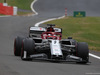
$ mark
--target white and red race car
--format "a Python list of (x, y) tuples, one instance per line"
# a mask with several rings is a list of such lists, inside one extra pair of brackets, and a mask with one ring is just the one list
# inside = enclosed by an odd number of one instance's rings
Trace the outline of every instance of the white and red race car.
[(71, 38), (73, 37), (68, 37), (68, 39), (61, 39), (62, 37), (62, 29), (60, 28), (54, 28), (55, 25), (49, 24), (47, 28), (39, 27), (31, 27), (29, 32), (29, 36), (28, 38), (16, 37), (14, 43), (14, 55), (17, 56), (21, 56), (21, 59), (24, 60), (40, 59), (54, 61), (74, 61), (78, 62), (85, 63), (85, 64), (89, 62), (89, 51), (87, 43), (83, 42), (78, 42), (75, 40)]

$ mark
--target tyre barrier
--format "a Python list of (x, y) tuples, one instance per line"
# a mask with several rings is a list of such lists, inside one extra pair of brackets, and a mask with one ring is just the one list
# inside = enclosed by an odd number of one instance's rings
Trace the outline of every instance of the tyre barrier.
[(17, 7), (13, 6), (8, 6), (8, 4), (6, 3), (0, 3), (0, 14), (9, 15), (17, 15)]

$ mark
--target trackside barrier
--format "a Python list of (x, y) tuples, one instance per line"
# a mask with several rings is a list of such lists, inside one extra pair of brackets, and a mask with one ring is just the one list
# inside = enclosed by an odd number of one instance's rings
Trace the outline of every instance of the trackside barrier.
[(3, 6), (1, 7), (0, 8), (0, 13), (6, 15), (13, 15), (13, 7)]
[(0, 7), (3, 6), (2, 2), (1, 4), (0, 2)]
[(17, 7), (15, 5), (13, 8), (13, 15), (17, 15)]
[(0, 3), (0, 14), (9, 15), (17, 15), (17, 7), (13, 6), (15, 7), (9, 6), (7, 6), (7, 3)]

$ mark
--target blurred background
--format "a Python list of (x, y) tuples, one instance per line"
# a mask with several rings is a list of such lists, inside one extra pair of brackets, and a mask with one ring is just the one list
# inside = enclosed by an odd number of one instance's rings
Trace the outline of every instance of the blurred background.
[(9, 6), (17, 6), (18, 8), (18, 15), (21, 15), (30, 14), (28, 13), (32, 14), (34, 12), (31, 11), (30, 4), (35, 0), (0, 0), (0, 3), (8, 3)]

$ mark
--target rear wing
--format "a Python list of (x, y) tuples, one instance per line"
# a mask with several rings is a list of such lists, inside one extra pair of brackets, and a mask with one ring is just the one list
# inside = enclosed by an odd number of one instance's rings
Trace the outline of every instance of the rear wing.
[(62, 33), (62, 28), (54, 28), (55, 32)]
[(55, 32), (62, 33), (62, 28), (55, 28), (55, 24), (47, 24), (47, 28), (50, 27), (54, 28)]
[[(46, 32), (46, 28), (40, 27), (30, 27), (29, 30), (29, 37), (40, 37), (40, 35), (44, 32)], [(62, 28), (54, 28), (55, 32), (62, 33)]]
[(29, 37), (40, 37), (41, 34), (46, 31), (46, 29), (42, 27), (30, 27), (29, 30)]

